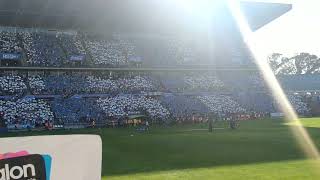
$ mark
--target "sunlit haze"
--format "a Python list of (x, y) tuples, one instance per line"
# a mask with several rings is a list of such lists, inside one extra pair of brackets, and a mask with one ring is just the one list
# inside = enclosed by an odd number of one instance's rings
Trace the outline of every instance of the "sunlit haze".
[(287, 98), (282, 88), (273, 73), (270, 67), (266, 61), (262, 61), (263, 57), (261, 54), (261, 49), (264, 49), (260, 45), (256, 40), (252, 34), (248, 24), (245, 19), (241, 11), (238, 3), (235, 3), (229, 0), (228, 3), (231, 12), (236, 20), (243, 37), (254, 58), (263, 77), (267, 85), (281, 109), (285, 115), (285, 119), (289, 121), (295, 120), (298, 122), (296, 126), (291, 127), (292, 132), (301, 148), (305, 153), (306, 156), (313, 159), (319, 159), (320, 157), (318, 150), (313, 141), (310, 137), (308, 133), (302, 125), (292, 105)]
[(269, 24), (263, 27), (254, 33), (255, 38), (263, 47), (265, 56), (269, 55), (272, 53), (277, 52), (282, 53), (286, 55), (293, 55), (297, 53), (304, 52), (312, 53), (316, 55), (320, 55), (320, 51), (318, 45), (319, 40), (320, 42), (320, 37), (318, 34), (320, 31), (320, 25), (317, 23), (320, 16), (319, 5), (320, 7), (320, 1), (316, 0), (288, 0), (286, 1), (263, 1), (266, 2), (280, 2), (289, 3), (293, 5), (292, 10), (275, 20)]

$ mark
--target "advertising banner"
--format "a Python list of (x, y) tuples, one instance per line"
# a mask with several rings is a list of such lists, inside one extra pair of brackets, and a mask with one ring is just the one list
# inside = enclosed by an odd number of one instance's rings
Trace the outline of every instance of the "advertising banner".
[(94, 180), (101, 180), (102, 148), (101, 140), (99, 136), (91, 135), (70, 135), (66, 136), (42, 136), (28, 137), (6, 138), (0, 138), (0, 180), (77, 180), (83, 179)]
[(138, 56), (132, 56), (130, 57), (129, 58), (129, 62), (140, 63), (142, 62), (142, 58)]
[(21, 56), (20, 54), (10, 53), (0, 53), (0, 59), (3, 60), (18, 60), (22, 57)]
[(272, 113), (270, 114), (272, 118), (280, 118), (284, 117), (284, 113), (276, 112), (278, 113)]
[(85, 60), (85, 56), (83, 55), (73, 55), (70, 57), (70, 61), (84, 61)]

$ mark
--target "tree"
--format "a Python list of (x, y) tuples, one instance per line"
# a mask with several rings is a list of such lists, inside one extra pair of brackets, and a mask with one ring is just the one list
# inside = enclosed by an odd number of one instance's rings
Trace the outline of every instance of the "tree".
[(320, 62), (319, 58), (315, 55), (314, 55), (307, 53), (301, 53), (291, 58), (295, 60), (295, 65), (297, 69), (297, 73), (295, 74), (312, 74), (316, 72), (320, 67)]
[(293, 62), (294, 60), (287, 57), (284, 57), (282, 54), (278, 53), (273, 53), (272, 55), (268, 57), (268, 61), (273, 71), (276, 75), (283, 74), (296, 74), (296, 70), (294, 62)]
[(280, 63), (281, 65), (281, 60), (282, 54), (278, 53), (274, 53), (268, 57), (268, 62), (274, 73), (275, 72), (278, 70)]
[(290, 58), (286, 57), (279, 53), (275, 53), (268, 57), (268, 61), (273, 71), (276, 75), (281, 75), (306, 74), (310, 74), (319, 73), (320, 71), (320, 59), (315, 55), (314, 55), (307, 53), (301, 53)]

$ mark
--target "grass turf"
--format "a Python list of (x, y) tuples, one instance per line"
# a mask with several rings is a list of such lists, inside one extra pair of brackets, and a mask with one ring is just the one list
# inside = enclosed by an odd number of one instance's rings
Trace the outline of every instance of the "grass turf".
[[(280, 120), (259, 120), (242, 122), (239, 130), (219, 129), (212, 133), (207, 132), (205, 125), (158, 128), (152, 128), (149, 133), (139, 133), (132, 129), (92, 129), (65, 131), (21, 133), (17, 134), (10, 133), (2, 136), (16, 136), (54, 134), (99, 134), (103, 142), (103, 170), (102, 172), (103, 180), (130, 179), (247, 179), (319, 179), (320, 175), (316, 171), (311, 165), (311, 160), (306, 160), (303, 154), (292, 135), (288, 127), (290, 125)], [(303, 119), (303, 123), (319, 148), (320, 146), (320, 118), (313, 118), (309, 119)]]

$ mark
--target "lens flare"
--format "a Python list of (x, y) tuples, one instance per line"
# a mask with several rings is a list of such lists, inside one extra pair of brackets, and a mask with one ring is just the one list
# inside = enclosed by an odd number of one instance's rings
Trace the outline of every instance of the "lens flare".
[[(286, 121), (296, 121), (296, 126), (289, 126), (298, 144), (302, 150), (308, 158), (313, 159), (319, 160), (320, 157), (319, 152), (313, 141), (299, 119), (297, 114), (288, 100), (284, 92), (272, 71), (268, 63), (263, 56), (262, 49), (258, 47), (259, 43), (255, 42), (253, 37), (252, 32), (242, 12), (238, 1), (232, 0), (228, 0), (228, 6), (233, 16), (236, 21), (240, 31), (246, 44), (252, 55), (267, 85), (275, 100), (279, 105), (285, 116)], [(320, 165), (318, 160), (316, 165)]]

